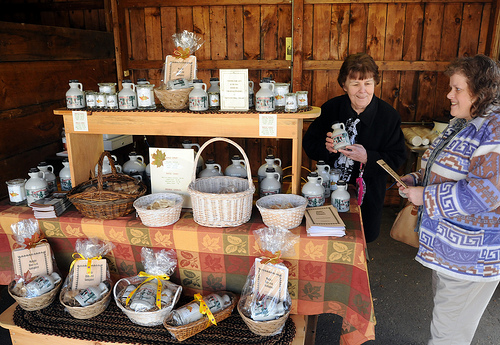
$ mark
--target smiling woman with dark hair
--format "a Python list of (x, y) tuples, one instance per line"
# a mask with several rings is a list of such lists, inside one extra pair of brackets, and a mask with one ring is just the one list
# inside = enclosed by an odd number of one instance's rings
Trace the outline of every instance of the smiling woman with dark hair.
[[(351, 184), (355, 184), (355, 180), (359, 175), (360, 169), (364, 169), (363, 177), (366, 184), (366, 193), (361, 206), (361, 211), (366, 241), (371, 242), (379, 236), (382, 211), (386, 190), (387, 174), (376, 162), (381, 158), (395, 170), (403, 164), (406, 158), (406, 151), (403, 134), (400, 127), (401, 121), (399, 113), (387, 103), (383, 101), (374, 95), (375, 87), (380, 81), (378, 67), (372, 57), (364, 53), (349, 55), (344, 62), (339, 72), (338, 81), (346, 94), (329, 100), (322, 105), (321, 114), (309, 127), (303, 139), (303, 147), (308, 157), (316, 161), (323, 160), (333, 168), (341, 169), (341, 178)], [(344, 149), (334, 150), (331, 136), (332, 124), (337, 122), (343, 122), (350, 136), (351, 144)]]
[(413, 204), (420, 206), (417, 226), (420, 244), (416, 260), (433, 271), (434, 305), (429, 345), (448, 344), (466, 345), (471, 343), (480, 319), (500, 281), (500, 67), (497, 61), (483, 55), (460, 58), (450, 64), (445, 73), (450, 79), (450, 91), (447, 96), (451, 103), (450, 113), (454, 117), (446, 128), (423, 155), (421, 170), (401, 178), (409, 187), (400, 189)]

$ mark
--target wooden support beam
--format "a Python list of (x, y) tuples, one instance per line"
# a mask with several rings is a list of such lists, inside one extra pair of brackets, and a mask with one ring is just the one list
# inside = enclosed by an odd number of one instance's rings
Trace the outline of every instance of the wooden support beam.
[(303, 59), (303, 40), (304, 8), (304, 4), (303, 0), (295, 0), (293, 3), (292, 16), (293, 30), (293, 34), (292, 38), (293, 42), (293, 54), (292, 85), (292, 91), (297, 91), (302, 90), (302, 81)]

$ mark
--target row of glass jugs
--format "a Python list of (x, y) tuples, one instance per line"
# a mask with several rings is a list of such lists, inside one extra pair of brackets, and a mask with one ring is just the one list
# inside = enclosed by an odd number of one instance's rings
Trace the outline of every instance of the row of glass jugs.
[[(145, 79), (139, 79), (136, 85), (129, 80), (122, 80), (122, 90), (116, 95), (116, 83), (99, 83), (99, 92), (83, 91), (83, 85), (76, 80), (69, 80), (70, 89), (66, 92), (66, 104), (68, 109), (97, 108), (130, 110), (137, 109), (156, 109), (153, 87), (156, 85), (150, 83)], [(259, 84), (261, 89), (255, 94), (255, 111), (268, 112), (278, 110), (284, 110), (289, 113), (308, 107), (308, 91), (298, 91), (294, 93), (289, 93), (289, 83), (275, 83), (270, 77), (264, 77)], [(193, 89), (189, 95), (189, 110), (194, 111), (202, 111), (220, 108), (220, 90), (218, 78), (210, 78), (210, 87), (207, 91), (207, 86), (200, 78), (192, 81)], [(249, 108), (253, 107), (254, 86), (253, 81), (249, 81)]]

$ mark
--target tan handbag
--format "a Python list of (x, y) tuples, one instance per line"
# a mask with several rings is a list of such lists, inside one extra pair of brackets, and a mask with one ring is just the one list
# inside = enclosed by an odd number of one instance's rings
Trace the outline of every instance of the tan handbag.
[(415, 232), (414, 230), (417, 224), (418, 212), (418, 206), (413, 205), (412, 203), (408, 202), (406, 206), (399, 212), (394, 222), (390, 232), (391, 237), (396, 240), (417, 248), (419, 247), (419, 239), (418, 232)]

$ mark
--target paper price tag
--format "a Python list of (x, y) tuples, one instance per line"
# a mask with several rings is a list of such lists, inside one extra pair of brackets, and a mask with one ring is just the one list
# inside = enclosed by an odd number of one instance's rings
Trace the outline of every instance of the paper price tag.
[(265, 136), (276, 137), (277, 135), (277, 114), (259, 114), (259, 136)]
[(84, 131), (88, 132), (88, 128), (87, 113), (86, 111), (72, 111), (74, 130), (75, 131)]

